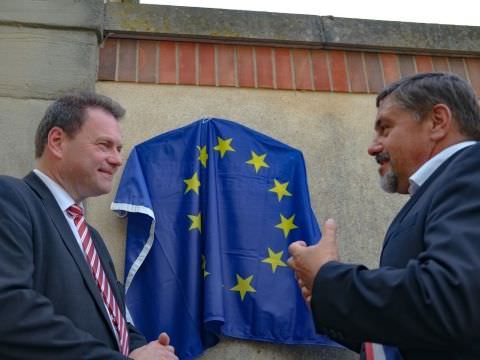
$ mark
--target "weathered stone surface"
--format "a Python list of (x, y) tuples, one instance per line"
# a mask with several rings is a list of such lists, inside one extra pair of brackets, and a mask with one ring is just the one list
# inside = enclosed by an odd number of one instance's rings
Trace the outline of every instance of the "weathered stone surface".
[(358, 50), (367, 50), (371, 49), (401, 52), (426, 53), (434, 54), (447, 53), (476, 55), (480, 54), (480, 27), (430, 24), (339, 18), (328, 16), (317, 16), (200, 8), (157, 5), (113, 4), (106, 4), (105, 32), (126, 36), (133, 34), (157, 38), (177, 38), (186, 39), (190, 38), (255, 43), (265, 43), (283, 45), (294, 45), (317, 48), (336, 48)]
[(114, 4), (106, 4), (105, 32), (123, 33), (134, 32), (162, 36), (189, 37), (213, 39), (229, 39), (239, 41), (280, 42), (284, 43), (297, 42), (309, 42), (318, 43), (322, 39), (320, 18), (316, 16), (232, 10), (154, 5)]
[(19, 98), (30, 98), (53, 99), (69, 91), (93, 89), (96, 78), (98, 56), (97, 39), (94, 31), (74, 31), (13, 26), (0, 26), (0, 53), (2, 57), (0, 69), (0, 96)]
[(322, 17), (324, 32), (324, 45), (340, 46), (350, 48), (360, 48), (383, 49), (405, 52), (416, 52), (468, 54), (480, 54), (480, 27), (415, 23), (388, 21), (369, 20), (328, 17)]
[(27, 24), (31, 26), (50, 27), (77, 28), (93, 30), (101, 37), (101, 32), (103, 24), (103, 15), (104, 5), (102, 0), (39, 0), (35, 1), (27, 0), (2, 0), (0, 4), (0, 24), (10, 24), (14, 23)]
[(6, 97), (0, 97), (0, 174), (6, 174), (13, 176), (22, 177), (32, 169), (34, 165), (34, 136), (37, 126), (50, 102), (50, 101), (14, 99)]
[(345, 349), (329, 347), (311, 346), (297, 346), (248, 341), (240, 340), (229, 338), (223, 338), (219, 344), (207, 350), (200, 359), (207, 360), (236, 360), (240, 359), (257, 360), (308, 360), (312, 359), (325, 360), (358, 360), (358, 354)]

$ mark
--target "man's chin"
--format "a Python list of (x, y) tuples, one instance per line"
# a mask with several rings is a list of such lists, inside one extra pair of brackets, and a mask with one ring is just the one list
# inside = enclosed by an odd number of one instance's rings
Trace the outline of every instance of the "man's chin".
[(396, 193), (398, 190), (398, 179), (396, 175), (391, 171), (387, 171), (384, 175), (380, 177), (380, 185), (383, 190), (388, 193)]
[(94, 191), (92, 191), (92, 193), (94, 192), (94, 194), (90, 195), (90, 197), (99, 196), (107, 194), (111, 192), (113, 187), (113, 184), (110, 182), (107, 183), (99, 184), (98, 185)]

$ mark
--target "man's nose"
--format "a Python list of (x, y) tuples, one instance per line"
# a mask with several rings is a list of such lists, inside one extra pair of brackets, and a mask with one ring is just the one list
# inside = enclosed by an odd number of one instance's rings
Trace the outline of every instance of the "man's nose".
[(117, 166), (118, 167), (122, 165), (123, 163), (123, 159), (122, 155), (119, 150), (114, 150), (110, 157), (109, 158), (109, 162), (113, 165)]
[(369, 154), (369, 155), (374, 156), (383, 151), (383, 145), (375, 140), (374, 140), (367, 150)]

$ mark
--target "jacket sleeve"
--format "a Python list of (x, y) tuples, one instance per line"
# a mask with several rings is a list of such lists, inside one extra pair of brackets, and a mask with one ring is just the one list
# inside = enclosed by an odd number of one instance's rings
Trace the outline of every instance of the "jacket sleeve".
[[(440, 186), (436, 187), (429, 201), (425, 204), (424, 230), (418, 241), (422, 243), (423, 250), (402, 268), (384, 267), (370, 270), (361, 265), (353, 265), (331, 262), (321, 268), (315, 279), (312, 303), (314, 317), (318, 332), (332, 331), (344, 339), (337, 339), (347, 344), (357, 344), (364, 341), (371, 341), (406, 348), (434, 348), (439, 350), (470, 346), (479, 341), (480, 325), (480, 182), (477, 164), (467, 160), (463, 166), (451, 169)], [(403, 236), (407, 237), (411, 234), (405, 228)]]
[(33, 258), (35, 250), (33, 229), (28, 206), (20, 189), (20, 182), (9, 178), (0, 177), (0, 306), (2, 317), (0, 324), (0, 358), (11, 358), (14, 353), (16, 359), (90, 359), (94, 360), (109, 359), (127, 359), (119, 353), (111, 349), (88, 333), (78, 328), (66, 317), (56, 314), (50, 300), (33, 289), (33, 279), (34, 267)]

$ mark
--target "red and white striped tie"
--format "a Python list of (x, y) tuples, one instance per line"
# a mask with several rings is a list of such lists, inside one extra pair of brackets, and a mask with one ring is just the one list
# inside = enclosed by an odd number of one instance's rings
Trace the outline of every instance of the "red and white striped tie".
[(391, 346), (380, 344), (379, 343), (365, 342), (364, 344), (365, 360), (404, 360), (398, 348)]
[(83, 215), (83, 209), (79, 206), (75, 204), (67, 208), (67, 213), (72, 217), (81, 239), (82, 246), (93, 275), (101, 292), (105, 304), (111, 316), (113, 324), (117, 332), (120, 346), (120, 350), (123, 355), (127, 356), (129, 352), (129, 344), (128, 333), (125, 320), (118, 306), (105, 273), (102, 266), (93, 242), (90, 235), (87, 224)]
[(366, 342), (364, 343), (365, 355), (365, 360), (386, 360), (382, 345), (375, 343), (370, 342)]

